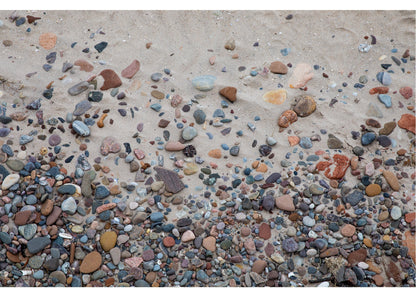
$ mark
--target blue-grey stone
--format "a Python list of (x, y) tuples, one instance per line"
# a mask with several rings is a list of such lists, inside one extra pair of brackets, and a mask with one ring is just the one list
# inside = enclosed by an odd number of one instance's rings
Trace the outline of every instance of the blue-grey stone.
[(72, 215), (73, 213), (74, 215), (77, 209), (77, 205), (75, 200), (73, 197), (69, 197), (62, 202), (61, 207), (62, 211)]
[(35, 272), (34, 271), (33, 276), (34, 278), (40, 280), (38, 279), (42, 279), (44, 276), (44, 272), (41, 270), (39, 270)]
[(150, 220), (153, 222), (160, 222), (162, 221), (164, 217), (163, 213), (159, 212), (155, 212), (150, 215)]
[(76, 190), (76, 187), (74, 185), (70, 184), (64, 184), (58, 188), (58, 192), (61, 194), (66, 194), (71, 195), (75, 194)]
[(46, 236), (44, 237), (37, 237), (32, 239), (28, 241), (27, 246), (28, 250), (31, 254), (35, 254), (43, 250), (47, 245), (51, 244), (51, 240), (47, 237)]
[(391, 96), (390, 96), (386, 94), (380, 94), (379, 93), (378, 98), (380, 101), (381, 102), (388, 108), (390, 108), (392, 105)]
[(189, 126), (185, 128), (184, 128), (182, 132), (182, 137), (183, 139), (188, 141), (191, 140), (196, 137), (198, 133), (197, 132), (196, 128)]
[(219, 117), (224, 118), (225, 116), (225, 114), (223, 110), (221, 109), (216, 109), (213, 114), (213, 116), (214, 118)]
[(102, 42), (101, 42), (95, 45), (94, 48), (100, 53), (107, 47), (108, 43), (104, 41)]
[(71, 113), (75, 116), (80, 116), (84, 114), (86, 112), (92, 107), (91, 103), (87, 100), (84, 100), (80, 102), (75, 106), (75, 109), (73, 113)]
[(37, 203), (37, 199), (35, 195), (31, 194), (32, 195), (28, 195), (26, 198), (26, 199), (25, 203), (29, 205), (33, 205)]
[(390, 76), (388, 72), (384, 72), (384, 71), (382, 72), (378, 72), (376, 76), (377, 80), (385, 86), (389, 86), (392, 82), (391, 76)]
[(308, 149), (312, 148), (313, 144), (312, 143), (311, 138), (307, 137), (302, 137), (300, 140), (299, 144), (302, 148), (307, 149)]
[(10, 244), (12, 240), (11, 239), (9, 234), (5, 232), (0, 232), (0, 241), (5, 244)]
[(95, 194), (95, 199), (103, 199), (109, 196), (110, 195), (110, 191), (104, 186), (100, 185), (101, 186), (96, 187)]
[(197, 124), (203, 124), (205, 122), (206, 116), (205, 112), (202, 110), (199, 109), (197, 110), (193, 113), (193, 116)]
[(75, 131), (78, 134), (82, 136), (89, 136), (90, 134), (90, 129), (82, 122), (78, 120), (77, 120), (72, 123), (72, 127)]
[(68, 89), (68, 93), (72, 96), (75, 96), (85, 91), (89, 88), (89, 82), (85, 81), (83, 81), (73, 86)]
[(153, 73), (151, 76), (151, 80), (157, 82), (162, 78), (163, 74), (161, 73)]
[(2, 152), (6, 153), (9, 157), (15, 156), (14, 155), (14, 153), (12, 149), (9, 145), (5, 144), (3, 144), (1, 148)]
[(234, 156), (238, 156), (240, 149), (240, 147), (236, 145), (237, 146), (232, 146), (230, 150), (230, 155)]
[(355, 191), (348, 195), (343, 197), (342, 200), (345, 202), (343, 203), (348, 203), (352, 206), (355, 206), (362, 200), (364, 196), (362, 192), (357, 190), (355, 190)]
[(196, 275), (197, 280), (204, 282), (202, 283), (207, 283), (209, 282), (209, 278), (207, 274), (206, 274), (204, 270), (200, 269), (200, 271), (199, 269)]
[(215, 76), (209, 75), (202, 75), (204, 76), (199, 76), (193, 79), (192, 82), (193, 87), (200, 91), (209, 91), (213, 89), (216, 78)]
[(376, 138), (376, 134), (373, 132), (368, 132), (364, 134), (363, 134), (361, 138), (361, 144), (364, 146), (370, 145)]
[(0, 128), (0, 137), (5, 137), (9, 135), (11, 131), (11, 129), (9, 128)]
[(19, 140), (19, 144), (22, 145), (24, 145), (31, 142), (32, 140), (33, 142), (34, 137), (32, 136), (26, 135), (22, 135)]
[(153, 103), (155, 104), (150, 105), (150, 108), (157, 112), (159, 112), (161, 109), (162, 108), (161, 104), (157, 103)]

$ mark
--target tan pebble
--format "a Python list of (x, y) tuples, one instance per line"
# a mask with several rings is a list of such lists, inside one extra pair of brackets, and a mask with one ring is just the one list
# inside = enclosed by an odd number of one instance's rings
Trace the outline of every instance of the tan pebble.
[(257, 160), (252, 163), (252, 168), (255, 169), (259, 166), (260, 162)]
[(297, 136), (288, 136), (288, 141), (290, 145), (290, 146), (294, 146), (298, 144), (300, 142), (300, 138)]
[(394, 191), (398, 191), (400, 190), (400, 186), (399, 181), (394, 173), (390, 171), (384, 170), (383, 171), (383, 175), (387, 182)]
[(238, 59), (239, 57), (239, 55), (237, 54), (233, 54), (232, 57), (232, 59)]
[(257, 172), (261, 172), (263, 173), (267, 172), (268, 168), (268, 166), (264, 163), (260, 163), (260, 164), (256, 169)]
[(351, 159), (351, 168), (352, 170), (356, 170), (358, 168), (358, 164), (359, 160), (358, 156), (353, 156)]
[(278, 125), (283, 128), (287, 128), (290, 124), (296, 122), (298, 119), (297, 114), (292, 110), (285, 110), (281, 115), (278, 120)]
[(279, 89), (277, 90), (273, 90), (268, 92), (263, 95), (263, 100), (266, 102), (271, 103), (276, 105), (280, 105), (286, 101), (287, 95), (287, 91), (284, 89)]
[(221, 150), (219, 149), (212, 149), (214, 150), (210, 150), (208, 153), (208, 157), (209, 156), (213, 158), (217, 158), (217, 159), (221, 158)]
[(343, 236), (348, 237), (352, 237), (355, 233), (356, 229), (353, 225), (349, 224), (346, 224), (340, 231)]
[(367, 196), (372, 197), (377, 195), (381, 193), (381, 187), (377, 184), (371, 184), (367, 186), (365, 191), (366, 191)]
[(209, 58), (209, 63), (212, 65), (216, 64), (215, 63), (216, 58), (217, 57), (213, 56)]
[(41, 34), (39, 38), (39, 45), (45, 49), (48, 50), (54, 48), (57, 40), (57, 36), (53, 33), (43, 33), (45, 34)]
[(103, 128), (104, 126), (104, 121), (103, 123), (104, 119), (109, 115), (106, 113), (104, 114), (103, 114), (97, 122), (97, 126), (100, 128)]

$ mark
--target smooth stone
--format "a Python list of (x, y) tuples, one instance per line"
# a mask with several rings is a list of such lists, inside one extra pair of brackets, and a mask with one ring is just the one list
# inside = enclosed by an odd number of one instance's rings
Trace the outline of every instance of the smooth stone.
[(316, 222), (315, 221), (315, 220), (308, 216), (304, 216), (302, 221), (305, 226), (312, 227), (314, 226)]
[(11, 129), (9, 128), (0, 128), (0, 137), (5, 137), (9, 135), (11, 131)]
[(307, 149), (308, 149), (312, 148), (313, 144), (312, 143), (311, 138), (307, 137), (302, 137), (300, 140), (299, 144), (302, 148)]
[(203, 124), (205, 122), (206, 116), (205, 112), (202, 110), (199, 109), (197, 110), (193, 113), (193, 116), (197, 124)]
[(364, 134), (363, 134), (361, 138), (361, 144), (364, 146), (370, 145), (376, 138), (376, 134), (373, 132), (368, 132)]
[(376, 105), (372, 102), (370, 102), (367, 109), (366, 115), (370, 117), (372, 117), (383, 118), (383, 114), (377, 105)]
[(293, 112), (294, 110), (298, 116), (303, 117), (309, 116), (311, 114), (316, 110), (316, 102), (313, 98), (313, 97), (306, 95), (301, 95), (294, 98), (293, 108)]
[(173, 142), (171, 141), (166, 143), (165, 148), (166, 151), (181, 151), (186, 147), (185, 144), (183, 144), (179, 142)]
[(102, 259), (101, 255), (97, 251), (93, 251), (85, 256), (80, 266), (80, 272), (86, 274), (92, 273), (93, 272), (99, 269), (102, 263)]
[(301, 63), (300, 62), (295, 68), (291, 77), (289, 78), (288, 83), (290, 87), (290, 88), (294, 88), (296, 89), (304, 87), (307, 83), (308, 81), (312, 79), (314, 75), (313, 72), (313, 68), (309, 64)]
[(75, 199), (72, 197), (70, 197), (68, 198), (62, 202), (61, 207), (62, 211), (72, 215), (73, 213), (74, 215), (77, 209), (77, 205)]
[(110, 194), (110, 192), (105, 186), (101, 185), (97, 187), (96, 186), (95, 193), (95, 199), (103, 199), (109, 196)]
[(288, 67), (283, 63), (279, 61), (275, 61), (270, 64), (269, 69), (272, 73), (279, 74), (287, 74), (288, 70)]
[(232, 146), (230, 149), (230, 155), (234, 156), (238, 156), (239, 155), (240, 147), (236, 145), (237, 146)]
[(414, 115), (408, 114), (403, 114), (398, 122), (399, 127), (403, 129), (405, 129), (413, 133), (414, 134), (416, 134), (416, 127), (415, 122), (416, 124), (416, 118)]
[(32, 136), (26, 135), (22, 135), (19, 140), (19, 144), (22, 145), (28, 144), (29, 143), (33, 141), (34, 139), (34, 137)]
[(196, 137), (198, 134), (197, 130), (193, 127), (189, 126), (182, 130), (182, 138), (185, 140), (189, 141)]
[(91, 91), (90, 93), (89, 91), (88, 97), (88, 101), (95, 102), (100, 102), (103, 98), (103, 93), (99, 91)]
[(389, 86), (392, 82), (392, 80), (390, 74), (388, 72), (384, 72), (384, 71), (382, 72), (378, 72), (376, 76), (377, 80), (385, 86)]
[(188, 230), (186, 231), (182, 234), (181, 241), (183, 242), (187, 242), (191, 241), (195, 239), (195, 235), (192, 230)]
[(89, 87), (90, 86), (89, 82), (84, 81), (75, 85), (68, 89), (68, 93), (72, 96), (74, 96), (78, 95), (83, 92), (86, 91)]
[(61, 142), (61, 138), (60, 136), (56, 134), (53, 134), (49, 137), (48, 142), (51, 147), (52, 146), (56, 146), (60, 144)]
[(400, 87), (399, 93), (406, 99), (408, 99), (412, 97), (413, 95), (413, 89), (410, 87), (402, 87), (401, 89)]
[(378, 97), (379, 101), (383, 103), (386, 107), (387, 108), (393, 107), (392, 106), (391, 96), (384, 94), (379, 94)]
[(100, 53), (107, 47), (108, 43), (104, 41), (102, 42), (101, 42), (95, 45), (94, 48)]
[(140, 69), (140, 63), (137, 59), (133, 60), (131, 64), (121, 71), (121, 76), (125, 78), (131, 79)]
[(3, 190), (7, 190), (8, 189), (19, 181), (20, 177), (20, 175), (18, 174), (10, 174), (5, 177), (1, 186), (2, 191)]
[(390, 171), (384, 170), (383, 171), (383, 176), (386, 180), (390, 187), (395, 191), (399, 191), (400, 189), (400, 184), (398, 179), (394, 173)]
[(77, 189), (75, 185), (71, 184), (64, 184), (58, 188), (58, 192), (61, 194), (65, 194), (72, 195), (76, 193), (76, 189)]
[(47, 238), (46, 236), (44, 237), (37, 237), (32, 239), (27, 242), (27, 246), (28, 250), (31, 254), (35, 254), (41, 251), (47, 246), (52, 243), (48, 236)]
[(25, 163), (20, 160), (16, 159), (9, 159), (6, 161), (6, 165), (12, 170), (17, 172), (23, 169), (25, 165)]
[(402, 212), (401, 208), (397, 206), (393, 206), (390, 213), (391, 217), (393, 220), (397, 220), (401, 218), (402, 214)]
[(293, 200), (293, 198), (289, 195), (285, 195), (275, 198), (275, 204), (277, 208), (287, 211), (293, 211), (295, 210), (295, 206)]
[(101, 235), (100, 240), (101, 247), (102, 247), (104, 251), (108, 252), (113, 248), (115, 247), (117, 240), (117, 233), (113, 231), (108, 231)]
[(364, 197), (363, 193), (361, 191), (355, 190), (355, 191), (348, 195), (342, 198), (345, 203), (348, 203), (352, 205), (350, 206), (356, 206)]
[(202, 75), (204, 76), (199, 76), (193, 79), (192, 82), (193, 87), (200, 91), (209, 91), (213, 89), (216, 78), (215, 76), (209, 75)]
[(235, 102), (237, 98), (236, 97), (237, 89), (234, 87), (224, 87), (226, 88), (222, 88), (219, 92), (219, 94), (223, 96), (231, 102)]
[(90, 130), (87, 125), (86, 125), (82, 122), (78, 120), (77, 120), (72, 123), (72, 127), (77, 134), (81, 136), (89, 136), (90, 134)]
[(104, 81), (103, 85), (100, 88), (101, 91), (119, 87), (122, 85), (122, 82), (116, 72), (110, 69), (106, 69), (102, 71), (101, 71), (99, 75), (103, 77)]
[(338, 138), (332, 134), (329, 134), (328, 137), (327, 145), (329, 149), (342, 149), (343, 147), (343, 142)]

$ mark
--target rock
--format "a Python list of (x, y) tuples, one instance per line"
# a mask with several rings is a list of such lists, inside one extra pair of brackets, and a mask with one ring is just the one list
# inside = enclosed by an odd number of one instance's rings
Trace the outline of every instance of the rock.
[(57, 221), (60, 216), (62, 212), (61, 208), (57, 206), (54, 206), (52, 211), (48, 217), (47, 216), (46, 225), (48, 226), (52, 225)]
[(369, 93), (372, 95), (377, 94), (387, 94), (389, 90), (389, 88), (387, 87), (375, 87), (371, 89), (370, 89)]
[(202, 242), (202, 246), (206, 249), (210, 251), (215, 252), (216, 248), (216, 241), (215, 237), (211, 236), (207, 236), (209, 237), (204, 238)]
[(72, 197), (70, 197), (68, 198), (62, 202), (61, 207), (62, 211), (72, 215), (73, 213), (74, 215), (77, 209), (77, 205), (75, 199)]
[(45, 216), (49, 215), (52, 211), (53, 210), (54, 202), (52, 200), (48, 199), (42, 204), (41, 210), (41, 214)]
[(237, 156), (239, 155), (240, 147), (236, 145), (237, 146), (232, 146), (230, 149), (230, 155), (233, 156)]
[(354, 251), (349, 254), (347, 259), (350, 265), (353, 266), (359, 263), (360, 262), (365, 262), (365, 260), (367, 257), (367, 250), (363, 248), (360, 249), (355, 251)]
[(33, 136), (26, 135), (22, 135), (21, 137), (20, 135), (19, 143), (20, 145), (24, 145), (29, 143), (33, 141), (34, 137), (33, 139)]
[(184, 167), (183, 171), (185, 175), (191, 175), (197, 173), (199, 170), (199, 166), (195, 163), (186, 163)]
[(122, 70), (121, 75), (122, 77), (130, 79), (140, 70), (140, 63), (137, 59), (133, 60), (131, 64), (124, 69)]
[(399, 93), (406, 99), (410, 99), (413, 95), (413, 89), (410, 87), (402, 87), (401, 89), (400, 87)]
[(408, 254), (413, 260), (415, 263), (416, 255), (416, 240), (414, 233), (413, 236), (410, 230), (406, 230), (405, 234), (404, 232), (405, 238), (403, 241), (403, 245), (408, 248)]
[(74, 96), (78, 95), (83, 92), (89, 89), (90, 83), (86, 81), (83, 81), (73, 86), (68, 89), (68, 93), (72, 96)]
[(287, 128), (290, 124), (296, 122), (298, 119), (296, 112), (295, 112), (292, 110), (285, 110), (281, 115), (278, 120), (278, 125), (283, 128)]
[(306, 95), (301, 95), (294, 98), (294, 102), (292, 105), (294, 110), (298, 116), (303, 117), (309, 116), (311, 114), (316, 110), (316, 103), (314, 99), (310, 96)]
[(16, 213), (14, 220), (15, 225), (17, 226), (21, 226), (26, 224), (30, 217), (32, 213), (32, 211), (30, 210), (26, 210), (24, 211), (20, 211)]
[(102, 71), (101, 71), (99, 75), (103, 77), (104, 81), (103, 85), (101, 86), (100, 90), (104, 91), (109, 89), (116, 88), (122, 85), (122, 81), (121, 80), (116, 73), (116, 72), (110, 69), (106, 69)]
[(302, 221), (304, 225), (309, 227), (313, 227), (315, 224), (316, 223), (314, 219), (308, 216), (304, 216)]
[(100, 147), (100, 151), (103, 156), (107, 156), (110, 153), (118, 153), (121, 149), (121, 144), (117, 142), (117, 141), (114, 137), (110, 136), (108, 136), (103, 139), (103, 140)]
[(199, 109), (197, 109), (193, 114), (193, 116), (197, 124), (203, 124), (205, 122), (206, 116), (205, 112), (203, 110)]
[(6, 190), (8, 189), (19, 181), (20, 177), (20, 175), (18, 174), (10, 174), (6, 176), (3, 181), (1, 187), (2, 190)]
[(110, 192), (105, 186), (101, 185), (99, 186), (97, 186), (95, 190), (95, 199), (103, 199), (109, 196), (110, 194)]
[(371, 144), (376, 138), (376, 134), (373, 132), (368, 132), (364, 134), (363, 134), (361, 138), (361, 143), (363, 146), (367, 146)]
[(27, 246), (28, 250), (31, 254), (35, 254), (41, 251), (47, 246), (50, 244), (51, 244), (51, 240), (47, 237), (46, 236), (44, 237), (37, 237), (32, 239), (27, 242)]
[(252, 271), (258, 273), (258, 274), (262, 274), (264, 270), (267, 266), (267, 262), (263, 260), (255, 260), (252, 267)]
[(102, 262), (102, 258), (100, 254), (96, 251), (93, 251), (85, 256), (80, 266), (80, 272), (85, 274), (89, 274), (97, 270), (101, 267)]
[(94, 66), (87, 61), (82, 59), (81, 59), (74, 61), (74, 65), (79, 66), (81, 71), (89, 72), (93, 71), (94, 67)]
[(212, 158), (220, 159), (222, 155), (221, 150), (219, 149), (213, 149), (208, 152), (208, 156), (210, 156)]
[(289, 211), (295, 211), (295, 206), (293, 202), (293, 198), (289, 195), (286, 195), (282, 196), (275, 198), (275, 201), (276, 207), (282, 210)]
[(235, 48), (235, 41), (234, 39), (230, 39), (225, 43), (224, 47), (225, 49), (233, 51)]
[(266, 240), (270, 238), (271, 236), (271, 230), (270, 225), (266, 223), (262, 223), (259, 228), (259, 237)]
[(168, 192), (175, 194), (179, 192), (183, 189), (185, 188), (185, 186), (175, 171), (170, 170), (160, 167), (157, 166), (153, 169), (157, 172), (156, 177), (156, 178), (163, 181), (165, 185), (165, 190)]
[(390, 135), (392, 133), (396, 126), (396, 123), (394, 122), (389, 122), (385, 123), (383, 128), (379, 130), (379, 135)]
[(198, 135), (197, 131), (194, 127), (190, 126), (188, 126), (182, 130), (182, 138), (185, 140), (189, 141), (196, 137)]
[(263, 95), (263, 100), (266, 102), (271, 103), (276, 105), (280, 105), (284, 103), (286, 101), (287, 95), (287, 91), (284, 89), (280, 88), (280, 89), (267, 92)]
[(224, 87), (226, 88), (222, 88), (219, 92), (219, 94), (223, 96), (231, 102), (235, 102), (236, 101), (236, 97), (237, 89), (234, 87)]
[(53, 134), (49, 137), (48, 142), (51, 147), (52, 146), (56, 146), (60, 144), (61, 142), (61, 138), (60, 136), (56, 134)]
[(151, 96), (155, 98), (160, 100), (165, 98), (165, 94), (157, 90), (153, 90), (151, 93)]
[(413, 133), (414, 134), (416, 134), (415, 129), (416, 118), (414, 115), (408, 114), (403, 114), (398, 122), (399, 127), (403, 129), (405, 129)]
[(381, 192), (381, 187), (377, 184), (371, 184), (367, 186), (365, 191), (366, 191), (367, 196), (372, 197), (380, 194)]
[(101, 235), (100, 241), (101, 247), (102, 247), (104, 251), (108, 252), (113, 248), (115, 247), (117, 239), (117, 233), (113, 231), (108, 231)]
[(353, 225), (349, 224), (345, 224), (347, 225), (343, 226), (340, 231), (343, 236), (348, 237), (352, 237), (355, 233), (356, 229)]
[(205, 75), (203, 76), (199, 76), (193, 79), (192, 82), (193, 87), (200, 91), (209, 91), (213, 89), (216, 78), (215, 76), (209, 75)]
[(82, 122), (77, 120), (72, 123), (72, 127), (77, 134), (85, 137), (90, 135), (90, 129)]
[(95, 45), (94, 48), (100, 53), (107, 47), (108, 43), (104, 41), (102, 42), (101, 42)]
[(290, 88), (294, 88), (296, 89), (304, 87), (307, 83), (307, 82), (313, 78), (313, 69), (309, 64), (301, 63), (295, 67), (295, 68), (292, 75), (288, 81)]
[(170, 141), (166, 143), (165, 148), (166, 151), (181, 151), (185, 148), (185, 144), (183, 144), (179, 142), (174, 142)]
[(25, 163), (17, 159), (8, 159), (6, 162), (7, 167), (8, 167), (12, 170), (17, 172), (23, 169), (25, 165)]
[(327, 145), (329, 149), (342, 149), (343, 147), (343, 142), (335, 136), (333, 134), (329, 134), (328, 137)]
[(169, 237), (165, 237), (163, 240), (163, 245), (166, 247), (171, 247), (175, 245), (175, 241), (173, 237), (167, 236)]
[(39, 45), (45, 49), (48, 50), (50, 50), (55, 47), (57, 40), (57, 36), (53, 33), (47, 32), (49, 33), (44, 33), (39, 36)]
[(187, 242), (191, 241), (195, 239), (195, 234), (190, 230), (185, 231), (182, 235), (181, 240), (183, 242)]
[(289, 238), (284, 239), (282, 243), (282, 247), (285, 251), (290, 253), (295, 252), (297, 251), (299, 246), (297, 242), (296, 242), (294, 238), (291, 237)]
[(400, 185), (399, 181), (394, 173), (390, 171), (384, 170), (383, 171), (383, 175), (387, 182), (394, 191), (399, 191), (400, 189)]
[(288, 67), (286, 65), (279, 61), (275, 61), (270, 64), (269, 69), (272, 73), (279, 74), (287, 74), (288, 70)]
[(390, 213), (391, 217), (393, 220), (397, 220), (401, 218), (402, 214), (402, 212), (401, 208), (397, 206), (393, 206)]
[(176, 107), (180, 105), (183, 99), (181, 96), (176, 94), (176, 95), (173, 96), (171, 100), (171, 105), (172, 107)]
[(75, 106), (75, 109), (73, 113), (74, 116), (78, 116), (82, 115), (86, 112), (92, 107), (91, 103), (87, 100), (84, 100), (80, 102)]
[(103, 93), (100, 91), (91, 91), (90, 93), (89, 91), (88, 97), (88, 101), (93, 102), (99, 102), (101, 101), (103, 97)]
[(382, 72), (378, 72), (376, 76), (377, 80), (385, 86), (389, 86), (392, 82), (391, 76), (390, 76), (388, 72), (384, 72), (384, 71)]
[(312, 143), (311, 138), (307, 137), (301, 137), (300, 139), (299, 146), (303, 148), (304, 149), (308, 149), (312, 148), (313, 144)]
[(386, 107), (387, 108), (393, 107), (392, 106), (391, 96), (384, 94), (379, 94), (378, 97), (379, 101), (383, 103)]
[(376, 128), (380, 128), (381, 126), (379, 122), (377, 120), (373, 119), (369, 118), (371, 119), (367, 119), (366, 122), (366, 124), (372, 127)]

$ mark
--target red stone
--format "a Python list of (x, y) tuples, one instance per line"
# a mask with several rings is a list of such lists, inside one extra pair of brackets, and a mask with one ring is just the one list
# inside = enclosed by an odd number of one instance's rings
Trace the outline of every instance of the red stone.
[(32, 212), (29, 210), (25, 210), (27, 211), (21, 211), (16, 213), (14, 221), (17, 226), (21, 226), (26, 224), (30, 217)]
[(173, 237), (167, 236), (169, 237), (165, 237), (163, 240), (163, 243), (165, 247), (171, 247), (175, 245), (175, 241)]
[(271, 229), (268, 223), (262, 223), (259, 228), (259, 237), (264, 239), (266, 240), (270, 238), (271, 236)]
[(140, 68), (140, 62), (137, 60), (133, 60), (133, 62), (127, 67), (123, 70), (122, 69), (121, 75), (122, 77), (131, 79), (139, 70)]
[(348, 259), (347, 259), (350, 265), (352, 265), (352, 266), (357, 264), (360, 262), (365, 262), (365, 260), (367, 257), (367, 250), (362, 248), (353, 252), (348, 255)]
[(389, 90), (389, 88), (387, 87), (376, 87), (371, 89), (370, 89), (369, 93), (372, 95), (377, 94), (387, 94)]
[(324, 173), (327, 178), (332, 179), (341, 179), (345, 174), (350, 164), (349, 159), (346, 155), (335, 154), (333, 157), (333, 161), (323, 161), (319, 162), (316, 166), (317, 171), (321, 171), (325, 170)]
[(219, 93), (230, 101), (233, 102), (234, 102), (236, 101), (236, 97), (237, 89), (233, 87), (226, 87), (222, 89), (221, 89)]
[(415, 127), (416, 119), (414, 115), (408, 114), (403, 114), (398, 122), (399, 127), (407, 130), (410, 131), (415, 134)]
[(110, 69), (106, 69), (102, 71), (101, 71), (100, 75), (104, 78), (104, 82), (100, 90), (107, 90), (109, 89), (118, 87), (122, 85), (122, 82), (116, 72)]
[(406, 99), (408, 99), (412, 97), (413, 95), (413, 89), (410, 87), (402, 87), (401, 89), (400, 87), (399, 93)]

